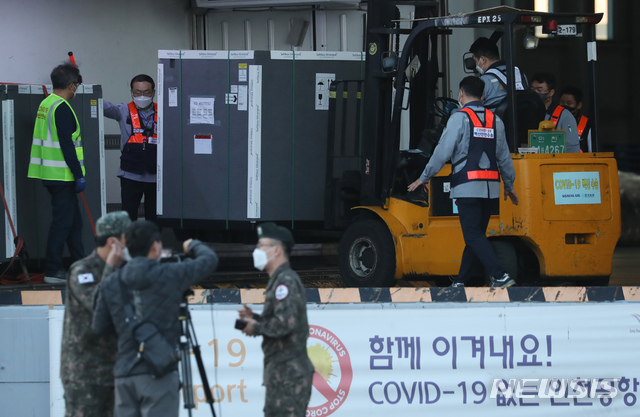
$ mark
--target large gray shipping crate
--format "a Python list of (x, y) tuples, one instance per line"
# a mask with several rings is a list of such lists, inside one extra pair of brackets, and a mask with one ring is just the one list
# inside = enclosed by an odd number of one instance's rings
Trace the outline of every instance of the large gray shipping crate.
[(158, 200), (157, 207), (159, 218), (184, 227), (209, 227), (219, 229), (241, 227), (255, 221), (320, 222), (324, 221), (329, 97), (329, 84), (336, 79), (362, 79), (364, 69), (364, 55), (359, 52), (300, 52), (282, 51), (159, 51), (158, 83), (159, 141)]
[[(2, 111), (0, 134), (2, 141), (2, 154), (3, 166), (2, 185), (18, 236), (24, 239), (30, 259), (44, 259), (46, 255), (46, 245), (51, 216), (50, 196), (40, 180), (27, 178), (34, 124), (39, 104), (45, 97), (45, 92), (52, 92), (52, 86), (1, 84), (0, 89), (0, 104)], [(83, 142), (87, 184), (84, 194), (94, 222), (106, 212), (106, 199), (104, 177), (104, 136), (102, 106), (102, 90), (100, 85), (80, 85), (75, 98), (70, 101), (81, 126), (81, 136)], [(3, 234), (0, 240), (0, 258), (10, 258), (14, 252), (13, 234), (9, 226), (4, 207), (1, 205), (4, 219), (0, 223), (0, 230)], [(83, 243), (86, 255), (95, 248), (95, 241), (88, 214), (78, 193), (78, 198), (83, 220)]]

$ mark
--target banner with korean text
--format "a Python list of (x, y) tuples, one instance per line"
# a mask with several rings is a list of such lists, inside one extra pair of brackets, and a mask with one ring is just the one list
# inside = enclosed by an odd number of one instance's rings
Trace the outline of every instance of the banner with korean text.
[[(448, 416), (471, 412), (478, 416), (600, 416), (605, 415), (638, 416), (640, 379), (640, 304), (622, 302), (616, 303), (548, 304), (461, 304), (457, 303), (308, 305), (310, 332), (307, 347), (316, 371), (307, 417), (352, 416), (364, 412), (369, 416)], [(197, 305), (191, 311), (218, 417), (261, 414), (265, 395), (262, 383), (262, 337), (250, 338), (234, 328), (237, 305)], [(192, 357), (194, 393), (197, 408), (191, 412), (195, 416), (211, 416), (195, 361)], [(52, 390), (52, 417), (64, 409), (64, 400), (54, 398)], [(52, 382), (58, 371), (52, 361)], [(187, 411), (181, 408), (180, 416), (188, 416)], [(261, 306), (256, 304), (254, 311), (260, 312)], [(61, 321), (50, 320), (53, 326)]]

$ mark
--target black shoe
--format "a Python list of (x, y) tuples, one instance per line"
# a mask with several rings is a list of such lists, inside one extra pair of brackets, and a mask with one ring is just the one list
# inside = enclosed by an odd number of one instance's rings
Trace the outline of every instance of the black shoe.
[(491, 278), (491, 288), (500, 287), (509, 287), (515, 285), (516, 282), (512, 279), (510, 277), (506, 272), (501, 279), (496, 279), (492, 277)]

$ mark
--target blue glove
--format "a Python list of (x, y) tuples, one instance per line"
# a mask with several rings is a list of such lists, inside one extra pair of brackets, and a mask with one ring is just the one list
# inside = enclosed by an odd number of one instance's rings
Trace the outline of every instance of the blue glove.
[(76, 190), (75, 188), (76, 193), (80, 193), (81, 192), (85, 189), (86, 183), (86, 181), (84, 177), (83, 177), (76, 180)]

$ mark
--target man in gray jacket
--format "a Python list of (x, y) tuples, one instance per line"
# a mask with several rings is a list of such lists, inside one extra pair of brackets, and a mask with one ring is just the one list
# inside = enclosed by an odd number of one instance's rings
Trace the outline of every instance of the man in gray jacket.
[[(505, 62), (500, 59), (499, 51), (495, 42), (485, 37), (479, 37), (471, 46), (469, 51), (473, 54), (473, 58), (476, 64), (476, 70), (480, 75), (480, 79), (485, 83), (484, 92), (483, 105), (491, 110), (501, 116), (506, 109), (507, 85), (507, 67)], [(527, 90), (529, 86), (526, 75), (517, 67), (515, 67), (515, 90)]]
[[(132, 334), (131, 326), (127, 323), (124, 308), (127, 299), (134, 305), (137, 321), (152, 323), (172, 346), (178, 346), (180, 334), (179, 312), (184, 293), (191, 286), (212, 274), (217, 267), (218, 259), (215, 253), (200, 241), (189, 239), (183, 243), (184, 253), (193, 253), (194, 259), (187, 259), (182, 262), (162, 264), (158, 262), (163, 247), (157, 226), (149, 221), (139, 220), (132, 224), (125, 234), (128, 250), (132, 258), (123, 268), (105, 278), (101, 284), (99, 297), (94, 312), (92, 327), (96, 333), (116, 332), (118, 336), (118, 348), (114, 370), (115, 384), (115, 414), (120, 417), (138, 416), (149, 417), (179, 416), (179, 381), (176, 362), (174, 369), (160, 377), (155, 376), (150, 365), (138, 357), (138, 344)], [(129, 294), (123, 296), (123, 290)]]
[(484, 271), (491, 276), (492, 287), (508, 287), (516, 283), (506, 272), (486, 236), (486, 231), (491, 215), (491, 200), (499, 198), (500, 192), (500, 176), (504, 182), (504, 198), (509, 197), (514, 204), (518, 205), (518, 198), (513, 188), (515, 173), (505, 136), (504, 124), (501, 119), (483, 107), (481, 100), (485, 86), (482, 80), (471, 76), (463, 79), (460, 83), (459, 103), (464, 107), (451, 116), (431, 158), (420, 177), (408, 186), (408, 190), (412, 191), (426, 183), (441, 170), (447, 161), (452, 160), (452, 169), (450, 198), (456, 199), (465, 245), (459, 273), (452, 286), (462, 287), (480, 265), (484, 267)]
[(130, 83), (132, 101), (128, 103), (114, 104), (104, 99), (104, 116), (118, 121), (121, 133), (120, 151), (121, 149), (120, 166), (117, 175), (120, 179), (122, 209), (128, 212), (130, 217), (133, 221), (137, 220), (139, 206), (144, 194), (144, 213), (147, 220), (156, 221), (156, 186), (157, 152), (158, 139), (157, 134), (157, 103), (152, 102), (155, 95), (155, 81), (145, 73), (134, 76)]
[(573, 114), (568, 110), (561, 106), (554, 103), (555, 86), (556, 82), (555, 77), (552, 73), (545, 72), (541, 72), (535, 74), (532, 78), (531, 89), (539, 95), (546, 108), (545, 120), (551, 120), (554, 124), (555, 129), (565, 131), (566, 143), (566, 153), (580, 153), (580, 136), (578, 135), (577, 122)]

